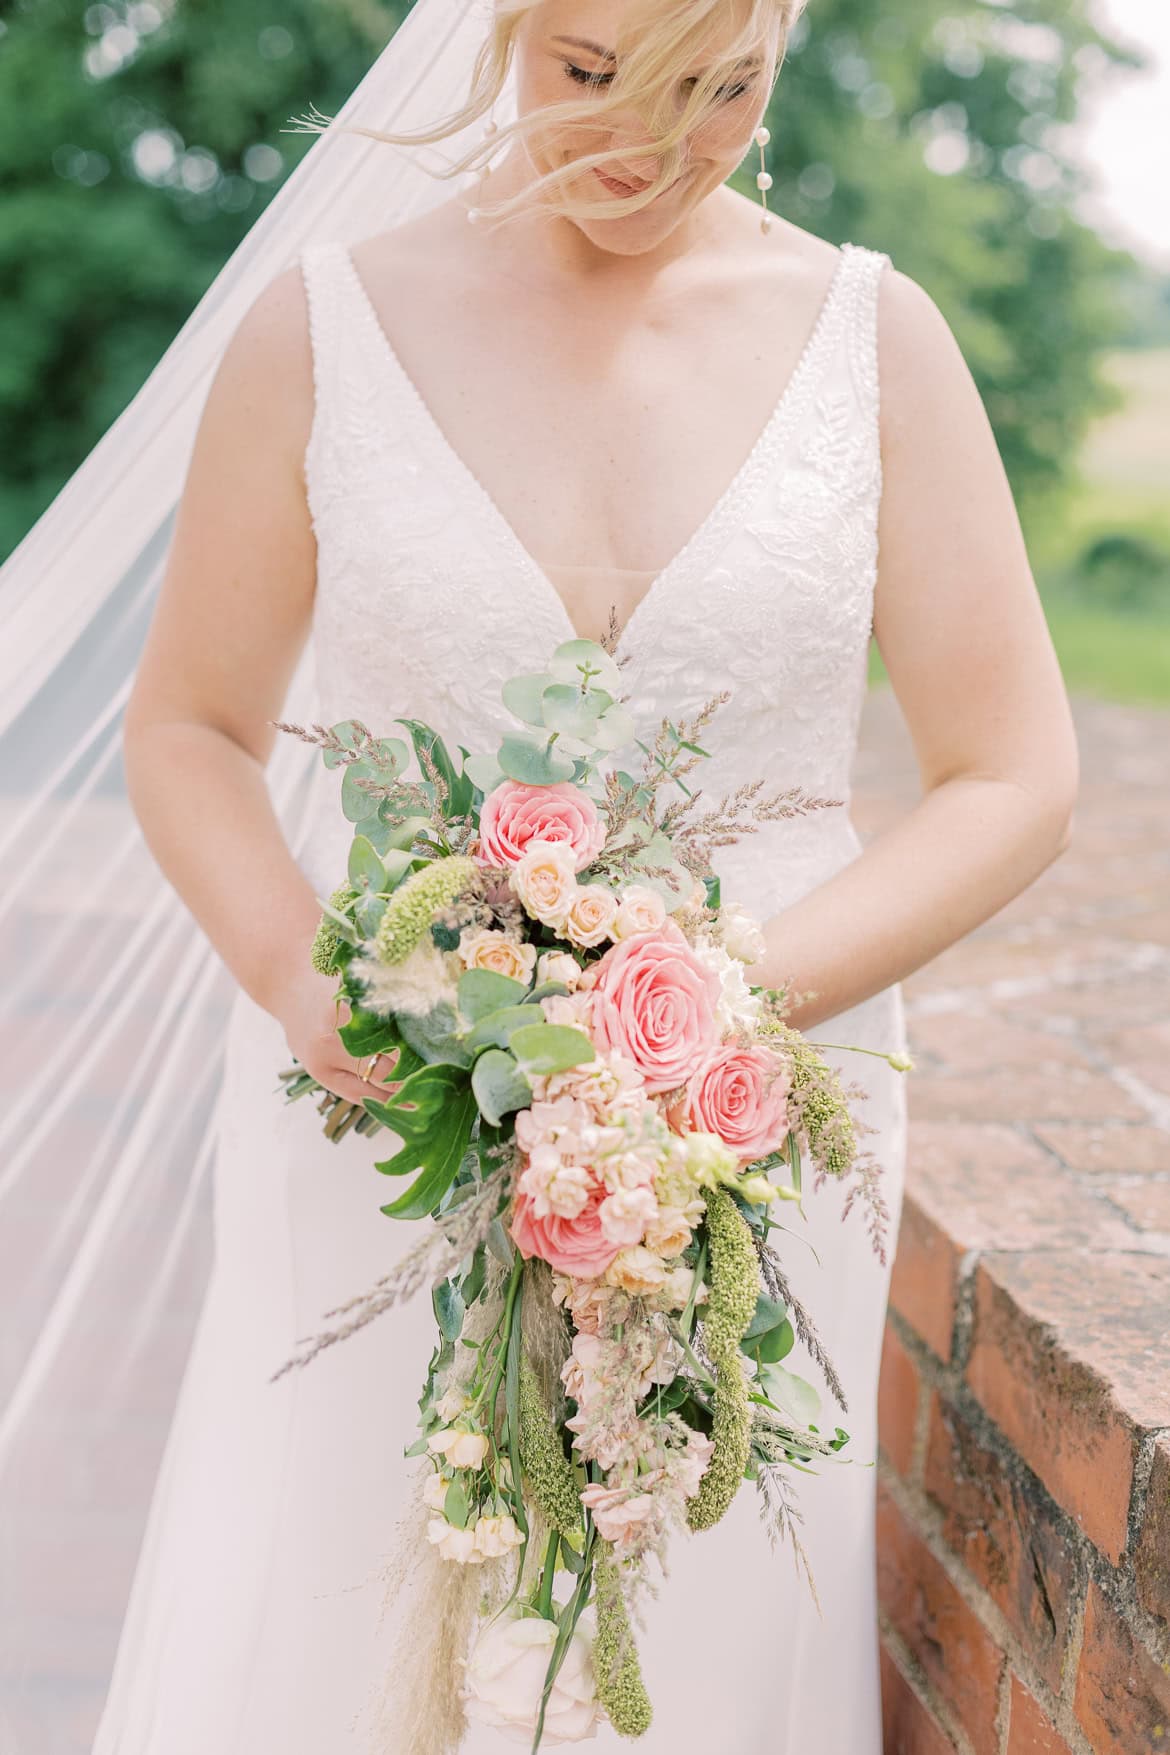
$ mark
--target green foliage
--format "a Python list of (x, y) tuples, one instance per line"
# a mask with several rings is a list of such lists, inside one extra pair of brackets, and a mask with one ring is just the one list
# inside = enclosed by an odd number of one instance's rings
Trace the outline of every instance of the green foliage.
[(380, 1209), (389, 1216), (405, 1219), (423, 1218), (436, 1208), (455, 1179), (468, 1146), (475, 1117), (475, 1102), (465, 1070), (446, 1064), (424, 1065), (405, 1080), (393, 1098), (386, 1102), (367, 1101), (367, 1108), (402, 1139), (402, 1147), (393, 1157), (375, 1166), (383, 1175), (400, 1176), (418, 1173), (415, 1180), (402, 1196)]
[[(331, 114), (359, 80), (407, 7), (402, 0), (288, 0), (275, 12), (268, 0), (99, 0), (15, 0), (0, 36), (0, 156), (7, 186), (0, 242), (0, 448), (7, 466), (0, 512), (0, 553), (12, 546), (133, 395), (218, 270), (311, 142), (283, 129), (312, 103)], [(1133, 331), (1132, 266), (1070, 217), (1077, 178), (1062, 157), (1058, 130), (1075, 116), (1077, 68), (1112, 55), (1088, 22), (1088, 0), (1034, 0), (1011, 10), (966, 0), (907, 0), (894, 9), (862, 0), (817, 0), (797, 26), (770, 111), (774, 209), (817, 234), (876, 245), (931, 293), (953, 326), (985, 400), (1017, 495), (1029, 495), (1064, 476), (1089, 417), (1109, 401), (1097, 365), (1112, 336)], [(470, 777), (447, 766), (460, 806), (469, 798)], [(754, 196), (752, 153), (737, 180)]]

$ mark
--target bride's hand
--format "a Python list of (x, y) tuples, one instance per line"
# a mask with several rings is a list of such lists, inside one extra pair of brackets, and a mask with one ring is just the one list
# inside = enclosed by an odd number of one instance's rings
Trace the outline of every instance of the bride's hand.
[(347, 1003), (336, 1000), (336, 979), (310, 971), (292, 984), (276, 1012), (292, 1054), (318, 1083), (346, 1101), (361, 1104), (368, 1097), (390, 1097), (400, 1086), (387, 1082), (397, 1061), (397, 1051), (379, 1055), (371, 1069), (369, 1055), (358, 1060), (347, 1052), (337, 1031), (351, 1016)]

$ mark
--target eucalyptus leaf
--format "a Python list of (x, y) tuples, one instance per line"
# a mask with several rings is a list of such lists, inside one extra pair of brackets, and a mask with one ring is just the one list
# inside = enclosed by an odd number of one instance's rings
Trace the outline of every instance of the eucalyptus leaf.
[(376, 934), (388, 904), (385, 897), (368, 893), (359, 897), (354, 906), (355, 920), (363, 936), (367, 939), (372, 939)]
[(372, 795), (357, 784), (360, 779), (380, 779), (377, 769), (369, 762), (363, 759), (347, 765), (343, 778), (341, 797), (342, 810), (347, 820), (355, 824), (359, 823), (376, 809), (377, 801)]
[(553, 680), (549, 672), (523, 674), (508, 679), (503, 686), (501, 693), (504, 704), (513, 715), (527, 724), (540, 727), (545, 724), (542, 702), (544, 691)]
[(478, 1057), (472, 1070), (471, 1086), (480, 1111), (492, 1125), (498, 1126), (504, 1114), (530, 1105), (532, 1098), (531, 1085), (510, 1053), (498, 1048), (489, 1048)]
[(501, 740), (498, 755), (499, 765), (505, 776), (521, 783), (539, 785), (552, 784), (572, 779), (575, 767), (569, 758), (556, 753), (556, 748), (543, 739), (527, 739), (516, 733)]
[(615, 703), (601, 715), (596, 724), (593, 741), (598, 749), (605, 750), (618, 750), (634, 740), (635, 733), (635, 723), (627, 708)]
[(596, 1057), (595, 1046), (586, 1033), (570, 1025), (528, 1024), (512, 1032), (508, 1045), (526, 1074), (547, 1076), (593, 1061)]
[[(358, 731), (356, 721), (348, 720), (333, 725), (330, 729), (346, 750), (354, 750), (357, 746)], [(325, 749), (322, 753), (325, 766), (330, 769), (337, 767), (344, 759), (340, 752)]]
[(463, 972), (457, 986), (457, 1002), (460, 1013), (472, 1025), (501, 1007), (519, 1005), (526, 993), (526, 984), (492, 970), (474, 969)]
[(787, 1306), (781, 1301), (775, 1300), (762, 1291), (758, 1298), (755, 1312), (743, 1338), (744, 1345), (757, 1339), (784, 1321), (787, 1315)]
[(376, 892), (382, 888), (385, 877), (385, 869), (378, 851), (365, 836), (358, 834), (354, 838), (349, 851), (347, 874), (350, 885), (355, 889), (365, 887)]
[(459, 1020), (453, 1007), (445, 1001), (420, 1018), (399, 1013), (397, 1023), (402, 1039), (411, 1046), (424, 1061), (432, 1064), (443, 1063), (462, 1068), (470, 1067), (472, 1056), (464, 1045), (459, 1029)]
[(551, 683), (542, 695), (543, 721), (548, 728), (563, 734), (569, 739), (579, 739), (591, 747), (599, 716), (599, 708), (588, 693), (565, 683)]
[(486, 1246), (503, 1266), (510, 1268), (515, 1260), (515, 1250), (500, 1218), (492, 1220), (486, 1235)]
[(598, 643), (585, 639), (574, 638), (559, 645), (553, 653), (549, 668), (555, 679), (580, 686), (583, 665), (588, 665), (592, 673), (589, 681), (614, 694), (620, 692), (623, 678), (616, 662)]
[(778, 1363), (761, 1365), (759, 1376), (759, 1382), (769, 1400), (799, 1428), (806, 1428), (818, 1418), (822, 1400), (814, 1387)]
[(469, 757), (464, 764), (464, 772), (471, 781), (485, 796), (496, 788), (505, 779), (495, 755), (477, 754)]
[(458, 1339), (463, 1325), (465, 1310), (463, 1297), (458, 1287), (449, 1279), (443, 1279), (432, 1289), (432, 1304), (440, 1330), (444, 1337), (452, 1342)]
[(501, 1007), (483, 1016), (463, 1040), (466, 1049), (474, 1054), (488, 1047), (508, 1048), (510, 1034), (518, 1028), (530, 1026), (533, 1018), (532, 1007), (525, 1005)]

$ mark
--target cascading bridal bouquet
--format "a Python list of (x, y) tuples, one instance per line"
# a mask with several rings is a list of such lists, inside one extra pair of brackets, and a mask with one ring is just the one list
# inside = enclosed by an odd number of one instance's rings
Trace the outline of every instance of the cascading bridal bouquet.
[[(380, 1210), (394, 1219), (433, 1221), (393, 1270), (280, 1369), (299, 1367), (425, 1284), (431, 1288), (438, 1335), (420, 1402), (420, 1435), (406, 1454), (426, 1457), (419, 1512), (436, 1586), (424, 1594), (434, 1625), (415, 1631), (413, 1725), (397, 1731), (412, 1750), (454, 1750), (470, 1717), (538, 1747), (590, 1737), (603, 1716), (625, 1737), (643, 1734), (652, 1719), (632, 1633), (652, 1559), (662, 1560), (671, 1530), (715, 1526), (746, 1479), (759, 1489), (770, 1534), (797, 1540), (789, 1476), (848, 1442), (835, 1421), (824, 1429), (817, 1392), (784, 1363), (798, 1336), (844, 1412), (842, 1390), (771, 1240), (784, 1205), (799, 1206), (806, 1159), (817, 1179), (852, 1177), (847, 1206), (862, 1195), (879, 1253), (885, 1216), (876, 1163), (857, 1143), (865, 1131), (836, 1072), (786, 1019), (787, 993), (749, 984), (745, 968), (764, 951), (759, 925), (721, 895), (710, 854), (759, 824), (838, 804), (792, 788), (768, 797), (755, 783), (711, 808), (687, 784), (721, 694), (688, 723), (663, 722), (652, 746), (636, 742), (614, 658), (600, 645), (576, 639), (556, 648), (544, 673), (512, 677), (502, 695), (519, 726), (492, 755), (451, 754), (429, 726), (402, 719), (410, 740), (374, 736), (362, 723), (279, 728), (321, 746), (327, 767), (343, 769), (341, 805), (354, 830), (346, 881), (327, 900), (312, 954), (350, 1009), (339, 1035), (353, 1056), (395, 1054), (394, 1083), (359, 1109), (331, 1096), (297, 1065), (282, 1074), (289, 1099), (317, 1092), (331, 1133), (393, 1131), (400, 1146), (375, 1168), (407, 1186)], [(645, 755), (636, 776), (605, 764), (623, 746)]]

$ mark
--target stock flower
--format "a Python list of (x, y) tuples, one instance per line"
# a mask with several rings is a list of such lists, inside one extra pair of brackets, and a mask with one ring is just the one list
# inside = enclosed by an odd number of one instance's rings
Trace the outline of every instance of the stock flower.
[(666, 904), (661, 894), (646, 885), (631, 884), (622, 888), (619, 894), (619, 903), (613, 923), (612, 935), (615, 940), (622, 940), (640, 933), (657, 931), (666, 920)]
[[(551, 1652), (559, 1631), (556, 1623), (514, 1607), (484, 1626), (465, 1665), (463, 1698), (468, 1718), (501, 1731), (513, 1741), (532, 1743)], [(579, 1623), (569, 1642), (547, 1701), (542, 1742), (550, 1746), (592, 1738), (596, 1733), (597, 1711), (590, 1640), (583, 1624)]]
[(657, 1215), (658, 1205), (652, 1189), (645, 1184), (630, 1188), (620, 1188), (601, 1203), (599, 1217), (602, 1230), (609, 1240), (622, 1246), (640, 1243), (648, 1225)]
[(655, 1501), (651, 1492), (639, 1492), (630, 1487), (609, 1487), (599, 1483), (587, 1487), (580, 1492), (580, 1501), (591, 1512), (601, 1539), (613, 1544), (617, 1553), (637, 1547), (640, 1529), (655, 1513)]
[(476, 882), (475, 862), (463, 855), (435, 859), (406, 878), (391, 895), (377, 932), (375, 941), (377, 956), (385, 964), (400, 964), (426, 936), (429, 943), (429, 930), (437, 914)]
[(641, 934), (614, 945), (594, 967), (592, 1029), (594, 1043), (601, 1052), (615, 1050), (626, 1056), (641, 1071), (649, 1092), (667, 1091), (684, 1082), (718, 1042), (715, 1012), (720, 990), (719, 977), (697, 958), (679, 926), (668, 919), (657, 932)]
[(469, 934), (462, 934), (458, 949), (460, 958), (467, 969), (487, 969), (526, 983), (531, 977), (536, 961), (537, 947), (496, 929), (484, 928)]
[(533, 841), (512, 868), (511, 883), (522, 905), (530, 916), (560, 932), (578, 887), (572, 848), (565, 843)]
[(604, 844), (605, 826), (591, 797), (569, 781), (539, 786), (505, 779), (486, 796), (480, 811), (478, 860), (485, 865), (500, 867), (516, 866), (532, 842), (563, 844), (572, 854), (574, 872), (592, 863)]
[(788, 1134), (787, 1105), (788, 1073), (779, 1057), (763, 1045), (743, 1048), (733, 1044), (718, 1048), (697, 1068), (688, 1082), (688, 1118), (693, 1129), (715, 1134), (744, 1162), (751, 1162), (779, 1148)]
[(594, 947), (609, 937), (617, 910), (617, 900), (613, 891), (600, 884), (578, 885), (564, 918), (564, 934), (574, 944), (584, 948)]
[(484, 1434), (448, 1427), (431, 1434), (427, 1441), (428, 1448), (432, 1454), (443, 1454), (454, 1468), (478, 1468), (482, 1465), (488, 1446), (488, 1439)]

